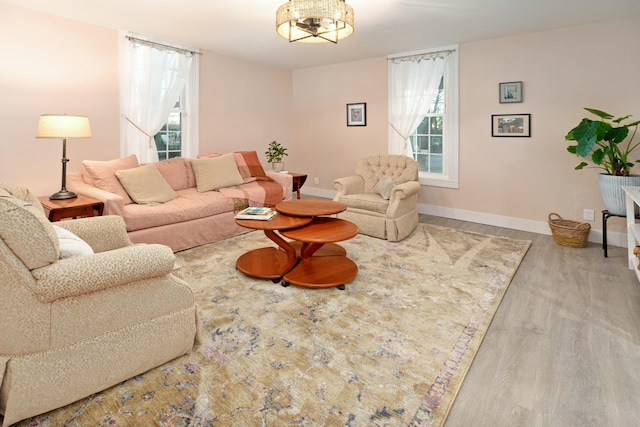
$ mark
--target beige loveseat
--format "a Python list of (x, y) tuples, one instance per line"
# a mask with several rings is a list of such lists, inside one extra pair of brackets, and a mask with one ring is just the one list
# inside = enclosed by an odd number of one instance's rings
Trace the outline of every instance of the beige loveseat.
[(64, 221), (52, 224), (48, 221), (38, 200), (24, 188), (0, 183), (0, 413), (3, 426), (58, 408), (112, 386), (191, 351), (197, 336), (197, 312), (192, 291), (188, 285), (171, 274), (175, 258), (170, 248), (160, 245), (131, 245), (121, 217), (111, 216)]
[[(82, 172), (68, 174), (66, 187), (73, 192), (102, 201), (104, 205), (104, 215), (118, 215), (124, 219), (129, 237), (133, 243), (160, 243), (171, 247), (174, 252), (217, 241), (250, 231), (237, 225), (234, 220), (235, 212), (248, 205), (254, 206), (273, 205), (283, 200), (290, 200), (292, 192), (292, 175), (263, 170), (254, 152), (245, 151), (220, 155), (204, 155), (199, 159), (175, 158), (144, 166), (157, 168), (169, 199), (174, 192), (175, 198), (159, 203), (138, 203), (130, 195), (131, 189), (123, 187), (121, 179), (115, 172), (125, 170), (136, 173), (135, 169), (142, 168), (135, 155), (110, 161), (84, 161)], [(234, 171), (221, 164), (223, 158), (233, 157)]]

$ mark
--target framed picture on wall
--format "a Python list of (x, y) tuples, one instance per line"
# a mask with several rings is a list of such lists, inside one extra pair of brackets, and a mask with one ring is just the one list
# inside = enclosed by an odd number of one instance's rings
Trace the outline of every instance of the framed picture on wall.
[(499, 103), (518, 103), (523, 102), (522, 81), (518, 81), (514, 82), (507, 82), (499, 84)]
[(351, 104), (347, 104), (347, 126), (366, 126), (366, 103), (353, 103)]
[(503, 114), (499, 115), (492, 115), (492, 137), (531, 137), (531, 125), (530, 127), (531, 118), (531, 114)]

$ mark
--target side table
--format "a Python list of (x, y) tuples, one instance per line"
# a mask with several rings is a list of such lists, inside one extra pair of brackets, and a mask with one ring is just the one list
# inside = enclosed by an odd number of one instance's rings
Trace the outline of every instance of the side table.
[(307, 177), (307, 174), (305, 174), (289, 172), (289, 173), (292, 177), (293, 183), (293, 191), (295, 191), (297, 195), (297, 199), (301, 198), (300, 190), (306, 181)]
[(45, 213), (50, 221), (54, 222), (66, 218), (86, 217), (101, 216), (104, 208), (104, 204), (97, 200), (80, 195), (75, 198), (63, 200), (50, 200), (48, 196), (37, 197), (44, 209)]

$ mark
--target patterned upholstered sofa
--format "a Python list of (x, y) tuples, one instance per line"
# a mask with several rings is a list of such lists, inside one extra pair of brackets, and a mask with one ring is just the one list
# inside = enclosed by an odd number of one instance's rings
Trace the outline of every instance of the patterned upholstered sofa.
[[(234, 153), (201, 155), (199, 159), (175, 158), (141, 166), (134, 155), (110, 161), (84, 161), (82, 172), (68, 174), (67, 186), (71, 191), (104, 202), (104, 215), (117, 215), (124, 218), (130, 239), (135, 243), (160, 243), (171, 247), (174, 252), (224, 239), (250, 231), (237, 225), (234, 220), (235, 213), (242, 207), (272, 205), (292, 197), (292, 175), (264, 171), (255, 152), (244, 151)], [(147, 190), (161, 188), (166, 189), (161, 195), (167, 197), (148, 197)], [(135, 198), (136, 184), (144, 197)], [(138, 173), (154, 172), (153, 179)], [(123, 186), (127, 178), (134, 183), (127, 188)], [(124, 173), (130, 173), (131, 177), (123, 177)]]
[(348, 208), (337, 216), (355, 223), (359, 227), (360, 233), (392, 241), (398, 241), (407, 237), (416, 227), (418, 223), (417, 198), (420, 187), (418, 180), (419, 167), (416, 161), (409, 157), (401, 155), (376, 155), (360, 159), (357, 163), (354, 175), (334, 180), (334, 187), (337, 191), (334, 200), (345, 204)]
[(116, 384), (191, 351), (197, 338), (197, 311), (192, 290), (187, 284), (172, 275), (175, 257), (170, 248), (162, 245), (131, 245), (121, 216), (108, 216), (64, 221), (52, 224), (48, 221), (38, 200), (24, 188), (0, 183), (0, 415), (5, 426), (68, 404)]

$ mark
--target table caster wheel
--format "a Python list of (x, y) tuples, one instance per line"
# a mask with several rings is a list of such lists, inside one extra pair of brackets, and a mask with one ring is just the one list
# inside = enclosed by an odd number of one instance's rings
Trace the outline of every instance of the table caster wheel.
[(281, 281), (281, 279), (279, 278), (277, 279), (271, 279), (273, 283), (277, 283)]
[(281, 285), (282, 287), (286, 287), (290, 286), (290, 283), (284, 280), (282, 280)]
[(338, 288), (340, 290), (345, 290), (345, 285), (343, 284), (341, 285), (339, 285)]

